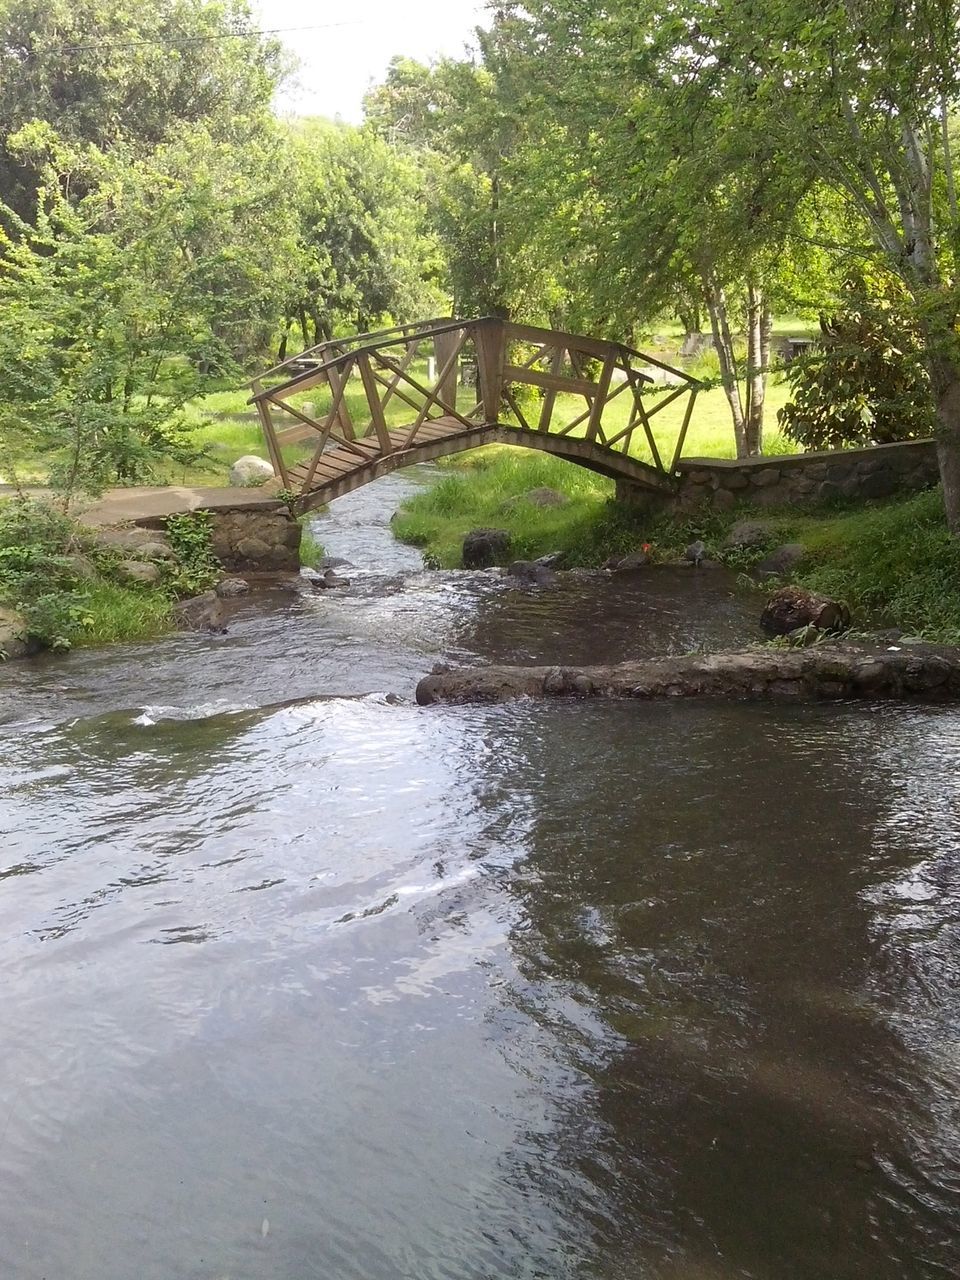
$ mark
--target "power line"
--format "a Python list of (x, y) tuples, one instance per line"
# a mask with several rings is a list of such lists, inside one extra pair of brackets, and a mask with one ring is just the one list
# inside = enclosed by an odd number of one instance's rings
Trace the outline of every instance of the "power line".
[(207, 36), (185, 37), (181, 39), (172, 38), (142, 39), (127, 41), (101, 41), (85, 44), (54, 46), (47, 48), (47, 52), (67, 54), (104, 49), (122, 49), (146, 46), (155, 46), (178, 47), (190, 44), (210, 43), (233, 39), (247, 39), (251, 37), (331, 29), (362, 25), (362, 19), (286, 28), (262, 29), (223, 33)]

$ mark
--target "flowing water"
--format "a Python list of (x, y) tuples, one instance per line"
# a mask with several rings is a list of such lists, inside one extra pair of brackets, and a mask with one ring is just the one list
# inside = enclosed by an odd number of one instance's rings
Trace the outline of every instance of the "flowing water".
[(416, 680), (438, 660), (599, 660), (745, 639), (755, 610), (714, 574), (648, 573), (625, 583), (575, 576), (553, 590), (517, 592), (495, 574), (428, 573), (389, 537), (388, 514), (415, 482), (393, 476), (338, 502), (317, 526), (328, 551), (354, 561), (346, 591), (243, 605), (227, 637), (182, 637), (0, 670), (0, 1275), (6, 1280), (484, 1280), (494, 1277), (702, 1280), (845, 1280), (955, 1276), (960, 1268), (960, 813), (960, 717), (953, 710), (877, 707), (566, 703), (418, 709), (410, 700)]

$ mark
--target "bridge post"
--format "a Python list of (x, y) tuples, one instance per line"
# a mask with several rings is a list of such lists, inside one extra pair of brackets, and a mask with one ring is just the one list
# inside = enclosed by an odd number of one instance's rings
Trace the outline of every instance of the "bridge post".
[(486, 318), (476, 324), (475, 337), (478, 359), (478, 380), (485, 422), (491, 424), (499, 421), (505, 353), (505, 323), (497, 318)]

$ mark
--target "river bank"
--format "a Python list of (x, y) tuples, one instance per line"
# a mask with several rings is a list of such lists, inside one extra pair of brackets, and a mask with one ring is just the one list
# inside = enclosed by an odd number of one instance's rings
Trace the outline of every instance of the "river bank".
[[(862, 624), (897, 627), (948, 644), (960, 639), (960, 541), (947, 534), (939, 489), (857, 506), (838, 504), (815, 513), (752, 507), (744, 502), (729, 512), (703, 511), (685, 515), (652, 515), (612, 501), (612, 485), (605, 479), (549, 458), (530, 458), (511, 450), (491, 450), (447, 463), (437, 484), (405, 503), (393, 523), (397, 536), (422, 550), (429, 562), (446, 568), (459, 564), (464, 535), (479, 527), (503, 529), (510, 537), (509, 559), (528, 559), (559, 552), (565, 565), (590, 567), (646, 549), (653, 562), (675, 560), (695, 540), (703, 540), (707, 555), (737, 572), (750, 571), (784, 543), (799, 549), (781, 575), (813, 590), (846, 601)], [(746, 523), (757, 531), (748, 544), (731, 533)]]

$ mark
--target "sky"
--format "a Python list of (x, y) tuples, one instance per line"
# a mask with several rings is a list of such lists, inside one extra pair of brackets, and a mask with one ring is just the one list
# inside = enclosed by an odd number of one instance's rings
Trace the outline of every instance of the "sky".
[(260, 28), (316, 28), (311, 30), (287, 31), (277, 36), (298, 59), (301, 64), (276, 101), (281, 112), (303, 115), (321, 115), (356, 123), (362, 118), (362, 97), (372, 81), (381, 81), (391, 57), (400, 54), (425, 61), (440, 54), (461, 56), (475, 26), (483, 21), (483, 0), (353, 0), (349, 3), (320, 0), (252, 0), (252, 8)]

